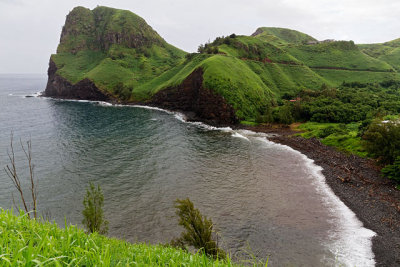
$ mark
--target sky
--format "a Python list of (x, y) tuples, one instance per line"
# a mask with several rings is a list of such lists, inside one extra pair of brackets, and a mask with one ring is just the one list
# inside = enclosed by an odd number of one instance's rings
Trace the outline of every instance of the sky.
[(333, 1), (323, 0), (178, 0), (96, 0), (0, 0), (0, 73), (46, 73), (50, 55), (56, 51), (65, 17), (76, 6), (82, 6), (92, 9), (99, 5), (130, 10), (143, 18), (168, 42), (188, 52), (195, 52), (199, 44), (214, 40), (218, 36), (233, 34), (250, 35), (259, 27), (281, 27), (293, 29), (306, 33), (320, 40), (328, 39), (345, 40), (352, 40), (358, 43), (378, 43), (400, 38), (400, 0), (337, 0)]

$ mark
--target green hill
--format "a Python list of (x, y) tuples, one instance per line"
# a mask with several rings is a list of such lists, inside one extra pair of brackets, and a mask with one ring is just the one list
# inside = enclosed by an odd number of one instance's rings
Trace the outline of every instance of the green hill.
[(0, 210), (0, 244), (1, 254), (0, 256), (1, 266), (234, 266), (230, 261), (223, 261), (213, 260), (201, 254), (191, 254), (180, 249), (159, 245), (133, 244), (120, 240), (105, 237), (97, 234), (87, 234), (82, 230), (74, 226), (67, 226), (63, 229), (58, 227), (55, 223), (43, 222), (28, 219), (26, 215), (14, 216), (11, 211)]
[(76, 7), (67, 16), (65, 25), (63, 28), (57, 53), (51, 57), (57, 68), (57, 74), (74, 84), (86, 78), (94, 82), (97, 87), (108, 94), (117, 97), (123, 97), (129, 100), (132, 89), (160, 75), (182, 61), (186, 53), (179, 49), (167, 43), (140, 17), (129, 11), (97, 6), (93, 11), (83, 7)]
[(392, 66), (392, 67), (396, 69), (396, 71), (400, 71), (400, 38), (391, 41), (379, 44), (364, 44), (358, 45), (362, 52), (372, 57), (385, 62)]
[(265, 107), (287, 94), (292, 95), (302, 89), (318, 90), (322, 85), (337, 86), (345, 82), (357, 82), (366, 83), (400, 79), (398, 72), (400, 68), (400, 39), (382, 44), (364, 45), (356, 45), (351, 41), (337, 41), (329, 40), (321, 42), (306, 34), (291, 29), (263, 27), (250, 36), (236, 36), (220, 37), (211, 43), (200, 46), (200, 53), (189, 54), (169, 44), (161, 37), (140, 17), (129, 11), (103, 7), (98, 7), (92, 10), (77, 6), (68, 14), (56, 54), (51, 56), (49, 71), (49, 79), (45, 95), (56, 97), (86, 99), (120, 101), (132, 103), (142, 103), (195, 113), (194, 119), (220, 123), (232, 123), (242, 120), (252, 121), (265, 111)]
[(306, 34), (293, 30), (284, 28), (268, 27), (259, 27), (251, 36), (256, 37), (264, 41), (276, 44), (301, 44), (306, 43), (312, 41), (317, 41), (316, 39)]

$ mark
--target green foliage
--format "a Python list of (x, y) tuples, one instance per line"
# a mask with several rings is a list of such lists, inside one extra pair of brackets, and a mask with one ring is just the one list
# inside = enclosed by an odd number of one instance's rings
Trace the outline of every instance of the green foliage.
[(188, 198), (183, 200), (177, 199), (175, 206), (177, 210), (176, 214), (180, 217), (179, 223), (185, 230), (179, 239), (174, 240), (174, 244), (177, 244), (181, 246), (186, 245), (193, 246), (194, 248), (202, 250), (206, 255), (212, 256), (215, 258), (224, 259), (226, 258), (226, 254), (223, 250), (219, 248), (217, 242), (213, 238), (213, 224), (211, 220), (201, 214), (199, 210), (195, 208), (192, 202)]
[(201, 65), (204, 71), (204, 79), (203, 83), (205, 87), (212, 90), (225, 98), (228, 103), (236, 110), (236, 114), (238, 118), (248, 120), (254, 120), (257, 115), (264, 109), (264, 103), (269, 102), (272, 97), (272, 92), (262, 81), (244, 62), (236, 58), (219, 55), (215, 55), (206, 59)]
[(397, 156), (393, 164), (385, 166), (382, 170), (382, 174), (386, 177), (394, 180), (399, 184), (400, 184), (400, 156)]
[(393, 164), (400, 155), (400, 124), (396, 121), (391, 121), (383, 122), (380, 120), (376, 120), (372, 122), (363, 136), (364, 146), (367, 152), (373, 157), (379, 159), (379, 161), (385, 164)]
[(335, 147), (342, 151), (357, 155), (361, 157), (366, 157), (366, 153), (363, 147), (361, 138), (358, 131), (360, 123), (343, 124), (333, 123), (323, 123), (307, 122), (299, 126), (299, 129), (305, 131), (299, 135), (305, 138), (321, 138), (321, 142), (326, 145)]
[(96, 233), (92, 234), (88, 234), (74, 226), (66, 226), (60, 229), (55, 223), (43, 222), (36, 220), (28, 220), (26, 213), (19, 216), (14, 216), (11, 211), (0, 210), (0, 258), (1, 266), (233, 266), (229, 258), (226, 261), (216, 260), (197, 254), (193, 255), (182, 250), (159, 245), (133, 244), (120, 240), (105, 237)]
[(287, 124), (287, 125), (293, 123), (294, 119), (291, 112), (292, 108), (290, 104), (286, 103), (285, 105), (280, 107), (279, 110), (278, 120), (280, 123)]
[(106, 234), (108, 231), (108, 221), (105, 220), (103, 212), (104, 198), (102, 191), (98, 184), (97, 189), (94, 184), (90, 182), (89, 188), (87, 188), (86, 194), (83, 201), (84, 209), (82, 213), (84, 217), (82, 223), (87, 229), (89, 233), (97, 232), (101, 234)]
[(257, 116), (256, 118), (256, 122), (259, 123), (273, 123), (274, 121), (274, 119), (272, 111), (273, 110), (271, 104), (267, 104), (265, 107), (264, 111)]
[(298, 95), (301, 97), (300, 119), (304, 121), (327, 122), (347, 123), (367, 120), (376, 116), (378, 112), (389, 114), (398, 114), (400, 111), (400, 95), (395, 87), (393, 89), (391, 83), (381, 83), (390, 87), (386, 88), (378, 84), (369, 84), (354, 83), (350, 84), (345, 84), (338, 89), (330, 88), (316, 92), (317, 91), (301, 90)]

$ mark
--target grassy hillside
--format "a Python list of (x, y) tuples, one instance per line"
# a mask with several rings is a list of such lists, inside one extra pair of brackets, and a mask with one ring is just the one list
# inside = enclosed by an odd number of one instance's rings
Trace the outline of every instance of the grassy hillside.
[(68, 16), (62, 31), (60, 42), (56, 54), (51, 57), (58, 69), (57, 73), (74, 84), (85, 78), (92, 80), (99, 88), (120, 98), (123, 90), (125, 90), (124, 98), (129, 98), (132, 90), (138, 86), (158, 76), (181, 62), (185, 56), (185, 52), (167, 43), (140, 17), (129, 11), (97, 6), (93, 11), (82, 7), (75, 7)]
[(370, 56), (376, 58), (389, 64), (398, 71), (400, 71), (400, 39), (396, 39), (385, 43), (379, 44), (364, 44), (358, 45), (361, 50), (361, 51)]
[(278, 45), (293, 44), (299, 44), (306, 43), (310, 41), (316, 41), (316, 39), (304, 33), (290, 29), (273, 27), (261, 27), (256, 30), (257, 31), (251, 35), (267, 42), (273, 43)]
[(24, 215), (17, 216), (13, 215), (11, 211), (0, 210), (0, 260), (2, 266), (62, 266), (66, 265), (71, 266), (232, 266), (233, 264), (229, 261), (220, 261), (211, 259), (199, 254), (193, 255), (178, 249), (159, 245), (133, 244), (124, 241), (106, 237), (96, 234), (87, 234), (74, 226), (69, 226), (64, 229), (59, 228), (55, 223), (43, 222), (38, 222), (34, 220), (30, 220)]
[(385, 62), (379, 60), (371, 57), (361, 52), (353, 42), (338, 41), (336, 42), (331, 42), (312, 45), (303, 45), (292, 47), (288, 47), (287, 51), (305, 64), (310, 67), (337, 68), (356, 70), (386, 71), (394, 69), (390, 65)]
[(189, 54), (169, 44), (140, 17), (129, 11), (103, 7), (98, 7), (92, 10), (81, 7), (73, 9), (67, 17), (56, 54), (51, 57), (57, 67), (57, 73), (73, 84), (87, 78), (93, 82), (101, 90), (117, 98), (127, 101), (146, 101), (151, 99), (154, 94), (164, 89), (180, 85), (197, 68), (203, 68), (203, 86), (222, 96), (235, 110), (238, 119), (252, 121), (264, 111), (266, 106), (284, 95), (293, 94), (303, 89), (319, 90), (323, 84), (336, 87), (344, 82), (380, 82), (390, 80), (400, 80), (397, 70), (400, 70), (400, 39), (382, 44), (364, 45), (356, 45), (351, 41), (319, 42), (309, 35), (289, 29), (264, 27), (258, 28), (252, 36), (231, 36), (217, 38), (214, 42), (205, 44), (200, 54)]

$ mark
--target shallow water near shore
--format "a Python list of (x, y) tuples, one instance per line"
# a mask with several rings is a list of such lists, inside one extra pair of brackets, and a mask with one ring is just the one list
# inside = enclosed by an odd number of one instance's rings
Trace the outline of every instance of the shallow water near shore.
[[(63, 226), (65, 218), (68, 223), (80, 224), (83, 198), (88, 181), (92, 181), (101, 185), (105, 196), (105, 214), (110, 224), (109, 235), (134, 242), (163, 243), (179, 235), (181, 229), (178, 225), (173, 206), (174, 199), (189, 197), (202, 212), (212, 219), (220, 236), (219, 241), (235, 258), (245, 258), (249, 252), (265, 260), (269, 254), (269, 266), (374, 266), (371, 248), (372, 231), (365, 229), (350, 210), (336, 197), (325, 183), (320, 168), (304, 155), (287, 147), (270, 142), (266, 136), (243, 130), (219, 129), (196, 123), (186, 123), (176, 114), (156, 109), (118, 106), (86, 101), (65, 101), (25, 96), (43, 90), (46, 82), (46, 76), (24, 75), (0, 75), (0, 163), (3, 168), (7, 163), (7, 150), (9, 146), (10, 132), (14, 132), (15, 140), (32, 140), (35, 173), (38, 181), (39, 209)], [(4, 172), (0, 171), (0, 207), (12, 208), (12, 183)], [(22, 155), (18, 153), (20, 171), (26, 171)]]

